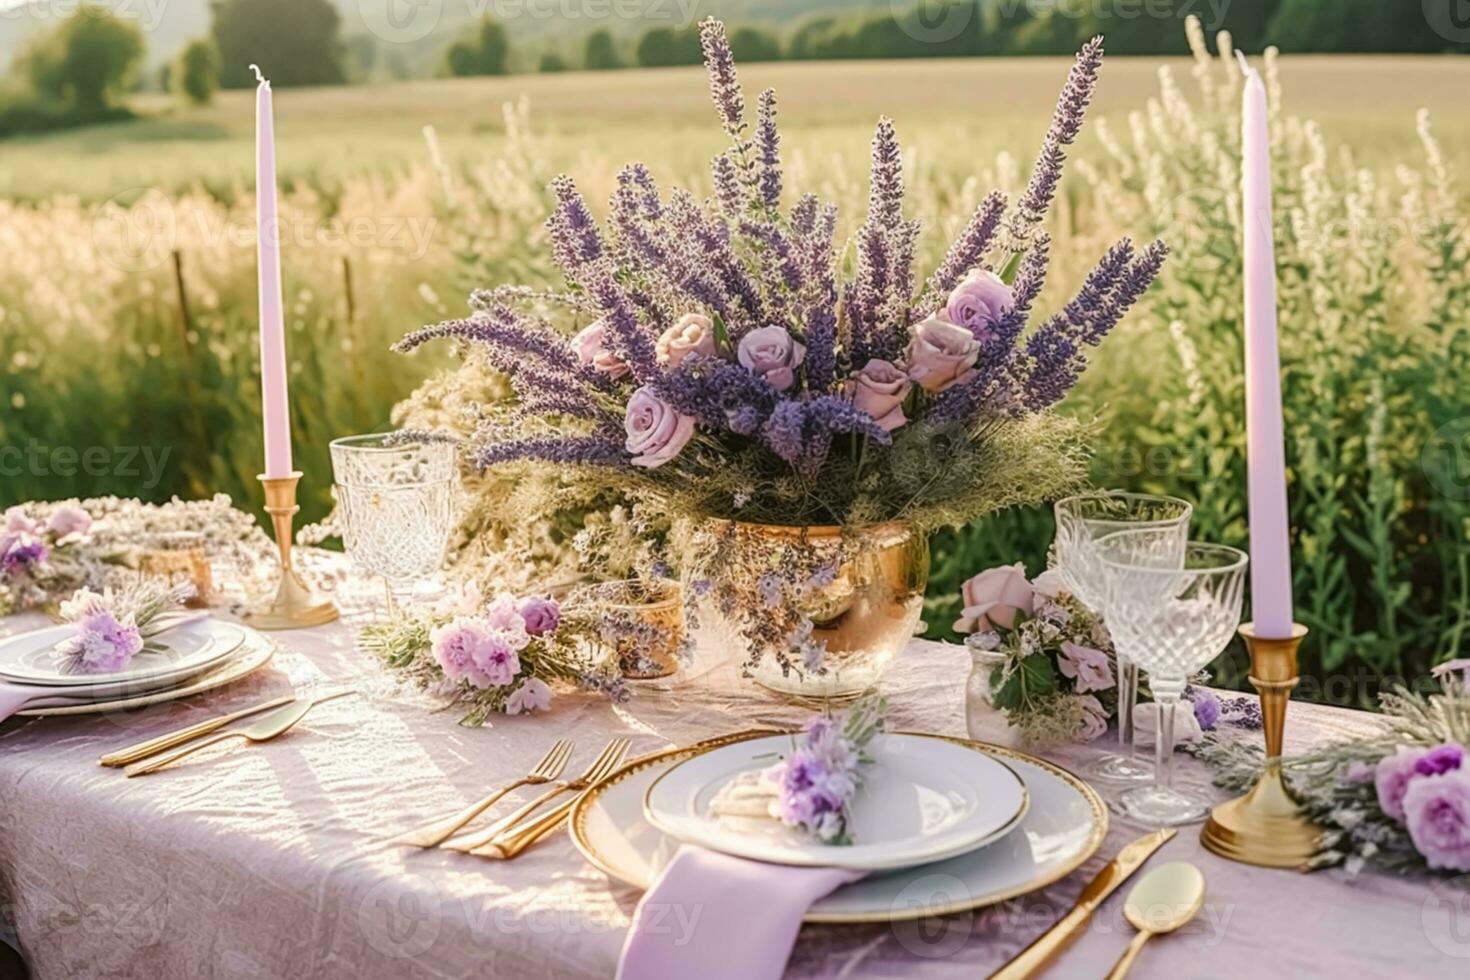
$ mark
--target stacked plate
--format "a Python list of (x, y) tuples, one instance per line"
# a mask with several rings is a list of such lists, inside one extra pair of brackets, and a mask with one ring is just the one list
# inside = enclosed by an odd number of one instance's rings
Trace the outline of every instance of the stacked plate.
[(735, 819), (712, 811), (711, 803), (724, 787), (747, 772), (765, 768), (794, 747), (791, 735), (747, 733), (637, 759), (586, 793), (570, 815), (573, 840), (589, 861), (612, 877), (646, 889), (682, 842), (752, 860), (784, 865), (842, 867), (871, 873), (816, 902), (806, 918), (811, 922), (896, 921), (981, 907), (1033, 891), (1072, 872), (1097, 851), (1107, 831), (1106, 809), (1096, 793), (1071, 774), (1047, 762), (1000, 747), (929, 735), (889, 734), (877, 736), (867, 749), (873, 761), (850, 808), (851, 845), (823, 845), (767, 819)]
[(67, 674), (57, 647), (75, 631), (70, 626), (47, 627), (0, 640), (0, 681), (12, 694), (12, 703), (21, 703), (20, 715), (77, 714), (121, 709), (169, 700), (226, 684), (266, 663), (273, 652), (271, 644), (253, 630), (208, 618), (181, 625), (158, 636), (123, 669), (103, 674)]

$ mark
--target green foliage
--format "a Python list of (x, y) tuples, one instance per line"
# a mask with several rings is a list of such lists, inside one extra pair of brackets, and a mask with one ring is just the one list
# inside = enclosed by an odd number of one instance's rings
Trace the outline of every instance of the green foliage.
[(1270, 41), (1286, 52), (1396, 52), (1422, 53), (1455, 50), (1470, 51), (1470, 44), (1454, 42), (1434, 29), (1430, 18), (1438, 16), (1443, 24), (1464, 27), (1457, 0), (1425, 0), (1424, 4), (1395, 4), (1372, 0), (1334, 0), (1330, 4), (1318, 0), (1282, 0), (1267, 33)]
[(205, 105), (211, 102), (219, 85), (220, 59), (219, 54), (212, 41), (204, 38), (189, 43), (181, 53), (170, 77), (171, 87), (196, 105)]
[(735, 29), (730, 38), (731, 48), (738, 63), (745, 63), (780, 60), (781, 56), (780, 42), (774, 35), (754, 27), (746, 26)]
[(332, 0), (214, 0), (212, 34), (222, 60), (221, 83), (225, 88), (250, 88), (257, 83), (248, 65), (258, 63), (275, 87), (343, 84), (346, 80), (343, 46), (339, 35), (341, 17)]
[(541, 57), (539, 64), (539, 71), (545, 73), (563, 72), (568, 70), (568, 66), (564, 58), (559, 54), (555, 52), (546, 52)]
[(644, 34), (637, 45), (636, 54), (637, 64), (643, 67), (662, 67), (700, 64), (702, 56), (697, 25), (678, 31), (665, 27), (653, 29)]
[(506, 73), (509, 42), (504, 26), (488, 15), (480, 23), (473, 38), (455, 43), (447, 50), (446, 61), (449, 73), (455, 76), (500, 75)]
[(141, 32), (134, 23), (118, 18), (104, 8), (87, 5), (83, 7), (52, 33), (36, 39), (17, 62), (38, 100), (66, 106), (80, 118), (98, 118), (115, 106), (119, 98), (135, 81), (146, 49)]
[(586, 39), (584, 53), (584, 66), (589, 70), (607, 70), (622, 67), (622, 62), (618, 55), (610, 32), (604, 29), (593, 32)]

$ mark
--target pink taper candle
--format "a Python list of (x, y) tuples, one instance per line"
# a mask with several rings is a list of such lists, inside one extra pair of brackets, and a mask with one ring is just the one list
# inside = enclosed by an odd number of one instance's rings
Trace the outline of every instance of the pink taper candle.
[(1245, 377), (1252, 615), (1257, 636), (1284, 639), (1292, 634), (1293, 613), (1280, 370), (1279, 366), (1276, 273), (1274, 254), (1271, 163), (1267, 92), (1259, 74), (1240, 56), (1247, 79), (1244, 93), (1242, 144), (1245, 305)]
[(277, 192), (272, 92), (270, 84), (257, 66), (251, 65), (259, 81), (257, 93), (257, 169), (256, 174), (258, 242), (259, 324), (266, 478), (289, 477), (293, 470), (288, 396)]

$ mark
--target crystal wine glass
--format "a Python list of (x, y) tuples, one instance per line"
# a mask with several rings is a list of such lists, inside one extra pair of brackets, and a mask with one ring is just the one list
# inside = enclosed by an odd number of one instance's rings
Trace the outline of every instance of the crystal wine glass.
[[(1173, 544), (1176, 563), (1182, 565), (1193, 506), (1181, 498), (1115, 491), (1084, 494), (1063, 499), (1054, 505), (1057, 529), (1052, 551), (1052, 562), (1070, 592), (1094, 614), (1103, 615), (1106, 598), (1105, 574), (1093, 544), (1101, 537), (1125, 529), (1157, 530)], [(1118, 673), (1118, 735), (1121, 752), (1107, 754), (1087, 767), (1091, 776), (1122, 782), (1142, 782), (1151, 779), (1154, 771), (1146, 761), (1135, 758), (1132, 711), (1137, 698), (1138, 669), (1115, 638)]]
[(1202, 820), (1209, 812), (1209, 801), (1172, 787), (1175, 713), (1188, 679), (1222, 652), (1235, 634), (1241, 618), (1247, 555), (1227, 546), (1191, 542), (1186, 545), (1182, 567), (1175, 564), (1172, 541), (1157, 530), (1121, 531), (1097, 540), (1096, 547), (1107, 577), (1106, 616), (1113, 638), (1129, 651), (1130, 658), (1147, 673), (1158, 712), (1154, 784), (1130, 788), (1118, 800), (1125, 814), (1152, 826), (1174, 826)]
[(384, 579), (390, 613), (394, 607), (394, 585), (406, 588), (434, 575), (439, 570), (454, 523), (454, 489), (458, 472), (456, 446), (449, 442), (414, 439), (391, 433), (355, 436), (337, 439), (330, 444), (337, 501), (337, 520), (348, 556), (361, 571)]

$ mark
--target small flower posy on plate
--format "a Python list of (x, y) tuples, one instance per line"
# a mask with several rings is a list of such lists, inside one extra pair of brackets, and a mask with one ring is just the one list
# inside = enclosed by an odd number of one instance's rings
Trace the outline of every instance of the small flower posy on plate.
[(60, 605), (62, 617), (76, 627), (76, 632), (57, 646), (66, 673), (89, 674), (116, 672), (126, 667), (136, 655), (149, 647), (147, 640), (166, 628), (159, 618), (174, 610), (194, 593), (192, 584), (169, 586), (158, 581), (146, 579), (119, 590), (108, 589), (100, 593), (81, 588)]
[(863, 751), (873, 737), (883, 730), (887, 702), (880, 698), (860, 701), (841, 717), (821, 716), (810, 722), (798, 738), (791, 753), (766, 769), (747, 773), (727, 784), (710, 804), (712, 813), (752, 813), (752, 804), (769, 816), (826, 844), (851, 845), (849, 804), (863, 782), (863, 768), (873, 760)]

